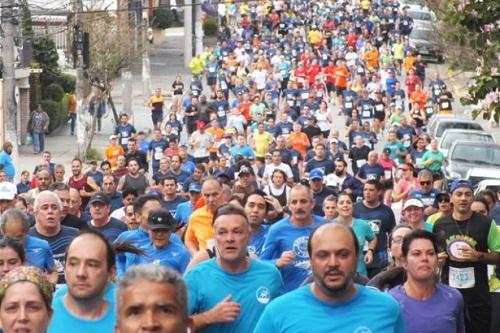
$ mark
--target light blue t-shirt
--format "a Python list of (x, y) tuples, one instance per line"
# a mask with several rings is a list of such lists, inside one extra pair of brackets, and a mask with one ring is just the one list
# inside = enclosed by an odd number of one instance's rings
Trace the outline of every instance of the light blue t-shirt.
[[(364, 260), (364, 256), (365, 248), (366, 243), (371, 241), (375, 238), (375, 234), (368, 223), (364, 220), (360, 219), (353, 219), (352, 224), (352, 228), (357, 238), (359, 246), (360, 251), (360, 255), (358, 257), (357, 272), (363, 276), (368, 277), (368, 274)], [(337, 222), (335, 219), (333, 222)]]
[(34, 266), (46, 272), (50, 272), (54, 266), (53, 254), (49, 244), (46, 240), (43, 240), (33, 236), (27, 235), (25, 243), (25, 248), (26, 260), (29, 265)]
[[(107, 301), (111, 303), (116, 303), (116, 292), (117, 288), (115, 283), (114, 282), (110, 282), (104, 294), (103, 298)], [(60, 298), (64, 297), (68, 292), (68, 288), (66, 284), (62, 284), (58, 289), (57, 288), (53, 295), (53, 299)]]
[(189, 219), (193, 211), (194, 210), (193, 205), (190, 201), (186, 201), (179, 204), (176, 209), (174, 218), (178, 226), (188, 225)]
[(254, 256), (260, 257), (264, 243), (268, 233), (269, 229), (270, 228), (266, 225), (261, 225), (258, 233), (251, 236), (251, 239), (249, 244), (247, 248), (248, 250), (249, 255)]
[(232, 322), (211, 325), (198, 332), (215, 333), (252, 332), (260, 315), (269, 302), (283, 293), (283, 284), (278, 270), (272, 264), (255, 259), (250, 259), (250, 265), (245, 271), (237, 273), (226, 272), (217, 264), (214, 258), (200, 264), (189, 271), (184, 278), (188, 288), (188, 302), (190, 314), (199, 314), (211, 309), (229, 295), (233, 296), (231, 300), (240, 304), (240, 313), (236, 320)]
[(282, 332), (291, 333), (300, 333), (309, 332), (320, 333), (343, 332), (356, 332), (363, 333), (367, 332), (380, 333), (406, 333), (406, 328), (401, 311), (397, 302), (390, 295), (356, 284), (357, 292), (353, 299), (339, 304), (328, 303), (318, 299), (311, 291), (311, 285), (307, 285), (275, 299), (265, 310), (257, 324), (254, 333), (278, 333)]
[(108, 310), (103, 317), (97, 320), (85, 320), (78, 318), (69, 312), (65, 307), (63, 301), (64, 297), (53, 298), (52, 307), (54, 312), (48, 328), (47, 333), (54, 333), (69, 332), (73, 333), (106, 332), (114, 332), (114, 328), (116, 320), (116, 314), (115, 303), (109, 302)]
[(150, 243), (141, 249), (145, 251), (144, 255), (139, 255), (131, 254), (127, 261), (125, 271), (136, 265), (143, 264), (147, 264), (151, 263), (157, 265), (166, 267), (174, 270), (181, 274), (183, 274), (191, 258), (189, 251), (182, 245), (172, 242), (170, 242), (167, 246), (161, 249), (157, 249)]
[[(151, 242), (147, 231), (141, 227), (137, 228), (139, 229), (126, 231), (122, 233), (115, 239), (114, 243), (128, 243), (134, 246), (139, 248), (143, 248), (147, 246)], [(116, 256), (116, 267), (117, 275), (121, 276), (125, 273), (126, 269), (130, 264), (127, 262), (132, 259), (133, 255), (129, 253), (121, 253)], [(179, 244), (183, 244), (179, 237), (175, 234), (173, 232), (169, 240)]]
[(286, 292), (292, 290), (300, 286), (311, 273), (311, 269), (307, 247), (309, 236), (314, 229), (326, 221), (320, 217), (314, 215), (313, 224), (303, 227), (298, 227), (293, 225), (287, 217), (277, 222), (270, 227), (267, 237), (265, 241), (261, 255), (261, 259), (266, 260), (274, 260), (280, 258), (283, 252), (292, 250), (296, 253), (295, 262), (280, 268)]

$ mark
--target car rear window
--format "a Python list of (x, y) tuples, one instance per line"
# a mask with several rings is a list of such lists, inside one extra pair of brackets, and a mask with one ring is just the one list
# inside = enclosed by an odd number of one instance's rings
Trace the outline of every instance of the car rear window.
[(443, 122), (438, 125), (435, 136), (437, 137), (441, 137), (443, 133), (446, 129), (454, 128), (455, 129), (466, 129), (479, 130), (483, 130), (481, 126), (479, 124), (471, 122)]

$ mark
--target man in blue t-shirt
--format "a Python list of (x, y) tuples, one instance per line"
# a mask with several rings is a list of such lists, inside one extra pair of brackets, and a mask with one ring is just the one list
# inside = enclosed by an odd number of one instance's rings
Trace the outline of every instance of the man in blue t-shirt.
[(94, 231), (85, 231), (84, 233), (74, 238), (68, 247), (64, 270), (68, 289), (66, 294), (53, 300), (52, 304), (53, 312), (52, 319), (48, 328), (47, 333), (71, 332), (76, 333), (101, 332), (113, 332), (116, 319), (115, 303), (105, 300), (104, 295), (115, 274), (115, 254), (110, 245), (104, 236)]
[(128, 229), (127, 225), (123, 222), (110, 216), (109, 198), (102, 192), (98, 192), (91, 197), (89, 201), (90, 213), (92, 219), (88, 223), (89, 228), (99, 232), (106, 237), (109, 241), (113, 242), (121, 233), (127, 231)]
[[(217, 257), (204, 262), (194, 267), (185, 274), (185, 281), (188, 287), (188, 296), (189, 312), (192, 317), (196, 331), (208, 333), (252, 332), (259, 317), (269, 302), (283, 293), (283, 284), (279, 272), (273, 265), (247, 256), (247, 249), (251, 235), (249, 222), (244, 210), (232, 205), (225, 205), (218, 209), (214, 218), (215, 239), (217, 250)], [(207, 278), (211, 280), (207, 284)]]
[(166, 176), (163, 180), (163, 191), (162, 189), (163, 195), (163, 202), (162, 207), (168, 210), (172, 216), (174, 216), (178, 205), (183, 202), (187, 201), (187, 199), (178, 195), (177, 194), (177, 181), (175, 177), (171, 176)]
[(309, 256), (307, 252), (307, 243), (311, 232), (324, 221), (321, 218), (313, 215), (313, 210), (315, 203), (312, 190), (303, 185), (295, 185), (290, 192), (289, 202), (288, 207), (291, 213), (289, 217), (282, 219), (271, 226), (264, 244), (261, 256), (262, 260), (270, 260), (280, 269), (285, 286), (286, 291), (293, 290), (301, 285), (310, 273), (310, 267)]
[(441, 192), (433, 187), (433, 176), (431, 172), (425, 169), (418, 172), (418, 181), (420, 185), (420, 188), (416, 189), (409, 193), (409, 197), (412, 198), (419, 199), (423, 203), (424, 207), (424, 217), (425, 219), (429, 216), (437, 212), (437, 209), (434, 205), (436, 198)]
[[(273, 301), (266, 307), (255, 328), (254, 333), (261, 333), (274, 332), (301, 333), (310, 331), (315, 333), (346, 332), (368, 332), (403, 333), (407, 331), (399, 305), (393, 298), (386, 294), (353, 283), (359, 255), (362, 255), (355, 235), (350, 227), (336, 223), (322, 225), (313, 231), (307, 245), (307, 251), (310, 258), (313, 278), (313, 283), (293, 291)], [(358, 311), (353, 309), (367, 309)]]

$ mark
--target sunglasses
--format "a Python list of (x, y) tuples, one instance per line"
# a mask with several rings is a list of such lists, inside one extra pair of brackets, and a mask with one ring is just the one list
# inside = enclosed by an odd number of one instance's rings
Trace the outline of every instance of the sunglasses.
[(439, 203), (446, 202), (446, 203), (450, 202), (450, 198), (446, 197), (444, 198), (439, 199), (438, 203), (439, 201)]
[(404, 172), (411, 170), (412, 169), (406, 168), (400, 168), (399, 170), (403, 171)]
[(432, 182), (430, 181), (420, 181), (420, 183), (419, 181), (420, 185), (431, 185)]

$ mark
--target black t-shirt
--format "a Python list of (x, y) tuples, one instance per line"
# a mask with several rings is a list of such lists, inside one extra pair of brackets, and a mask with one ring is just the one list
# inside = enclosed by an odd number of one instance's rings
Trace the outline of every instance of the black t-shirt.
[(87, 226), (86, 222), (82, 219), (76, 216), (71, 214), (67, 214), (63, 220), (61, 222), (62, 225), (68, 227), (74, 228), (80, 230), (85, 229)]
[(472, 276), (471, 272), (473, 271), (473, 278), (475, 282), (472, 287), (468, 287), (464, 288), (455, 287), (463, 294), (465, 304), (469, 306), (480, 305), (487, 305), (491, 304), (488, 281), (487, 265), (481, 262), (469, 262), (459, 261), (460, 252), (457, 247), (469, 245), (477, 251), (484, 252), (488, 252), (488, 236), (492, 222), (491, 218), (474, 212), (469, 220), (457, 221), (450, 216), (446, 216), (441, 218), (434, 223), (433, 231), (438, 240), (440, 251), (446, 251), (448, 255), (446, 262), (441, 275), (442, 282), (454, 287), (457, 282), (452, 282), (459, 280), (465, 287)]
[(312, 142), (313, 137), (317, 136), (322, 135), (321, 129), (319, 127), (315, 126), (305, 126), (304, 128), (303, 126), (302, 132), (305, 133), (308, 137), (310, 142)]
[(183, 94), (184, 84), (182, 82), (178, 82), (176, 81), (172, 84), (173, 94), (176, 95), (181, 95)]
[(44, 236), (37, 231), (35, 227), (31, 228), (28, 233), (30, 235), (47, 241), (53, 253), (54, 258), (54, 262), (58, 272), (58, 284), (65, 283), (64, 272), (65, 260), (65, 256), (66, 250), (68, 246), (73, 239), (80, 234), (79, 230), (71, 227), (61, 226), (60, 232), (56, 235), (51, 237)]
[(323, 187), (322, 191), (317, 193), (313, 193), (315, 204), (313, 211), (314, 215), (320, 216), (324, 216), (323, 207), (323, 203), (327, 196), (328, 196), (335, 193), (333, 190), (327, 187)]
[(359, 170), (360, 167), (366, 163), (368, 159), (368, 155), (371, 151), (370, 148), (365, 145), (364, 144), (361, 148), (355, 147), (351, 148), (350, 152), (349, 153), (349, 157), (352, 161), (352, 166), (353, 174), (357, 174)]

